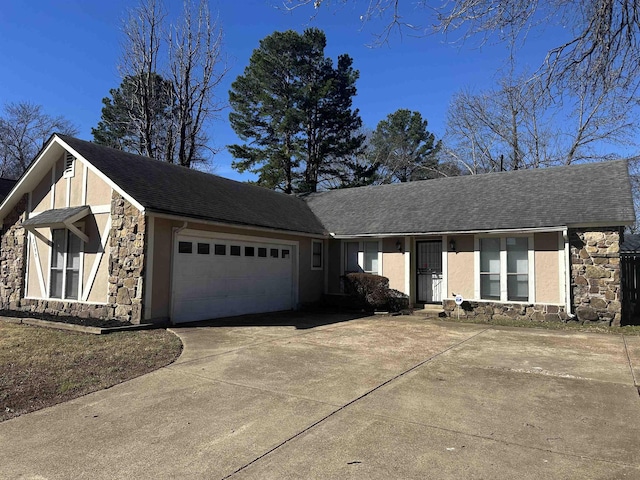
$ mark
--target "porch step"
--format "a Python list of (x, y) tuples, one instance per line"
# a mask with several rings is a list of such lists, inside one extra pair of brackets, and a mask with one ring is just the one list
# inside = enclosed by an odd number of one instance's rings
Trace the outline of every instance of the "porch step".
[(442, 304), (416, 304), (414, 307), (414, 313), (424, 315), (445, 316), (444, 310)]

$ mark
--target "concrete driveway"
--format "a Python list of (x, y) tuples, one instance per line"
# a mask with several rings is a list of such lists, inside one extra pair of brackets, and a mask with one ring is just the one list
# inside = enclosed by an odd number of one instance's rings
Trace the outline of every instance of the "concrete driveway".
[(117, 386), (60, 405), (0, 423), (0, 479), (111, 479), (115, 478), (246, 479), (322, 478), (401, 479), (597, 479), (640, 478), (640, 398), (633, 378), (640, 379), (640, 338), (456, 324), (416, 317), (371, 317), (349, 320), (345, 316), (287, 315), (245, 320), (234, 325), (175, 328), (186, 347), (176, 364)]

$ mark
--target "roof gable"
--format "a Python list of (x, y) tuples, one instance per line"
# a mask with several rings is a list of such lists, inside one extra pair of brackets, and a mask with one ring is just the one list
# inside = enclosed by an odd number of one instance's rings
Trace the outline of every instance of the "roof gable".
[(398, 184), (363, 187), (311, 194), (307, 199), (310, 207), (331, 233), (338, 235), (360, 235), (481, 231), (604, 224), (611, 226), (630, 224), (635, 220), (630, 184), (626, 161), (611, 161), (601, 163), (444, 178)]
[(121, 190), (130, 196), (147, 211), (231, 224), (260, 227), (302, 233), (325, 234), (323, 226), (302, 199), (249, 184), (227, 179), (207, 173), (132, 154), (59, 134), (61, 140), (111, 180)]

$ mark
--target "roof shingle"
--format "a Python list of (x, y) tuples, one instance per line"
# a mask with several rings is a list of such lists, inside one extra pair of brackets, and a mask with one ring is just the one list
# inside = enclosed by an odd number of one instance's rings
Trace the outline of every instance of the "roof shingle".
[(303, 199), (256, 186), (227, 179), (214, 175), (125, 152), (63, 135), (57, 136), (64, 141), (149, 211), (233, 224), (255, 226), (286, 231), (316, 234), (326, 233), (323, 226)]
[(308, 204), (329, 232), (342, 235), (448, 232), (568, 226), (604, 223), (613, 226), (633, 223), (635, 217), (626, 160), (580, 165), (444, 178), (406, 183), (337, 190), (313, 194), (307, 197)]

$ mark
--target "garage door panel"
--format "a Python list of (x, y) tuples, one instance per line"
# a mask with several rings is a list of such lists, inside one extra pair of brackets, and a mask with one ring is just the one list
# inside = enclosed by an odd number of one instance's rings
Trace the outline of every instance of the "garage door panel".
[[(172, 319), (175, 323), (238, 315), (291, 309), (295, 307), (294, 263), (292, 253), (294, 249), (293, 245), (278, 244), (277, 240), (251, 241), (193, 237), (180, 235), (177, 242), (191, 243), (191, 253), (180, 253), (176, 247), (173, 280), (173, 312)], [(209, 247), (203, 246), (198, 249), (198, 244), (208, 243)], [(231, 251), (240, 252), (239, 256), (231, 255)], [(183, 249), (188, 251), (188, 247), (183, 244)]]

